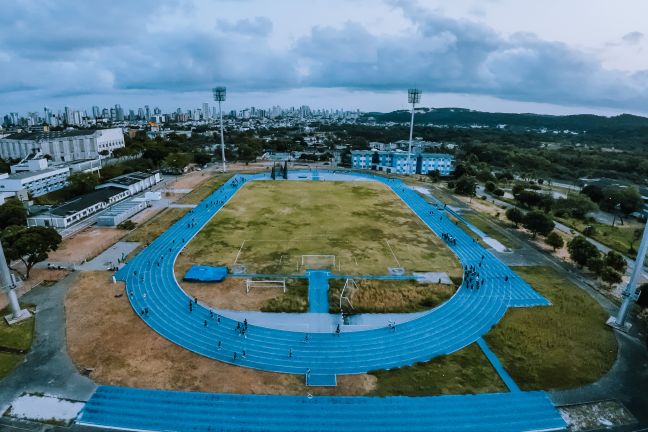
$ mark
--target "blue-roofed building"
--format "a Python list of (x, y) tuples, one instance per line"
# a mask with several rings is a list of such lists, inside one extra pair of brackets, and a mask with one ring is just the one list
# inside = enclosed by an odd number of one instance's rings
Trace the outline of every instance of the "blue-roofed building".
[(352, 153), (352, 167), (356, 169), (369, 169), (391, 173), (402, 174), (419, 174), (426, 175), (431, 171), (438, 170), (444, 176), (450, 175), (454, 169), (454, 158), (452, 155), (443, 153), (412, 153), (409, 160), (411, 165), (408, 168), (408, 152), (400, 151), (388, 151), (354, 150)]

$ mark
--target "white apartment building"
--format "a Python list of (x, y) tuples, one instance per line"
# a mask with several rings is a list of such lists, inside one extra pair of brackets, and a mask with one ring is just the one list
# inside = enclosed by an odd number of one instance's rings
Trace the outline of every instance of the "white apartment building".
[(12, 174), (0, 174), (0, 193), (7, 192), (15, 193), (24, 190), (28, 191), (34, 198), (62, 188), (66, 186), (71, 170), (67, 167), (60, 168), (47, 168), (33, 172), (25, 171)]
[(90, 129), (84, 130), (72, 130), (56, 132), (42, 132), (16, 133), (0, 138), (0, 156), (4, 159), (21, 159), (39, 151), (44, 155), (50, 155), (55, 162), (64, 162), (76, 160), (96, 159), (102, 157), (101, 153), (105, 151), (111, 156), (113, 150), (126, 146), (121, 128), (94, 130)]

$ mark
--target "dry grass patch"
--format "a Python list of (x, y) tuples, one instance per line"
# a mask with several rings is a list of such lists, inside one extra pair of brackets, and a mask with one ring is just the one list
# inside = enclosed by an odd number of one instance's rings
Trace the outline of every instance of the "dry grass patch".
[[(420, 284), (414, 281), (402, 280), (356, 280), (357, 288), (352, 288), (344, 294), (349, 298), (353, 307), (349, 306), (348, 302), (343, 301), (343, 309), (348, 313), (403, 313), (423, 311), (433, 308), (450, 298), (456, 290), (455, 285), (431, 284)], [(345, 283), (343, 279), (330, 279), (329, 297), (330, 313), (339, 313), (340, 295)]]
[(68, 351), (78, 368), (95, 368), (90, 377), (100, 384), (174, 390), (237, 393), (305, 395), (309, 393), (320, 395), (363, 395), (374, 389), (375, 378), (365, 374), (339, 377), (337, 388), (319, 388), (305, 387), (302, 376), (264, 372), (222, 363), (197, 355), (166, 340), (149, 328), (132, 310), (125, 295), (116, 299), (115, 294), (123, 293), (123, 284), (112, 284), (109, 274), (103, 272), (89, 272), (80, 274), (68, 293), (65, 302)]

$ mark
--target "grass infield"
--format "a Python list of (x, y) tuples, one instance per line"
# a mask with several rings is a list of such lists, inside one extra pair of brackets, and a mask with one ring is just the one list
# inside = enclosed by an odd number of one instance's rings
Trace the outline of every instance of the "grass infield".
[(452, 277), (460, 276), (461, 268), (457, 258), (445, 246), (386, 186), (371, 182), (327, 182), (260, 181), (247, 183), (188, 245), (179, 258), (180, 263), (223, 265), (231, 266), (236, 263), (246, 267), (247, 272), (281, 274), (302, 273), (305, 269), (301, 264), (301, 255), (335, 255), (335, 272), (345, 274), (388, 274), (388, 267), (403, 267), (408, 271), (445, 271)]

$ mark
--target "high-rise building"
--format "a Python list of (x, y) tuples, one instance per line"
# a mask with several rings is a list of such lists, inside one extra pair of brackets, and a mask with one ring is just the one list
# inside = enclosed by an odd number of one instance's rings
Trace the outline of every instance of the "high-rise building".
[(145, 113), (145, 120), (148, 121), (149, 121), (150, 117), (151, 117), (151, 113), (149, 105), (145, 105), (144, 109)]
[(210, 119), (210, 115), (209, 104), (207, 103), (203, 103), (202, 106), (203, 120), (207, 120), (206, 121)]
[(123, 110), (120, 105), (121, 104), (116, 104), (115, 107), (115, 119), (118, 121), (123, 121), (124, 119), (124, 114)]
[(92, 112), (93, 118), (97, 119), (98, 118), (101, 116), (101, 112), (99, 107), (97, 106), (93, 106), (92, 108)]

